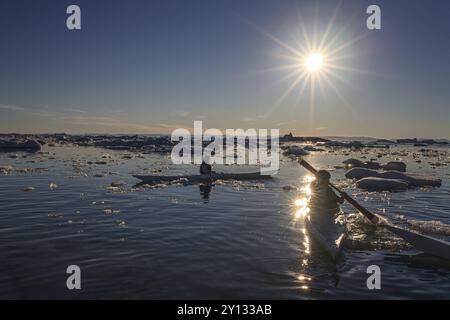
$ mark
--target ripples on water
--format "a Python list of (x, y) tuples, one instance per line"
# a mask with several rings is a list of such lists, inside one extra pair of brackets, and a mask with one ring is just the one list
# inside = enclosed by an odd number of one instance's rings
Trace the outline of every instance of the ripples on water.
[[(48, 154), (26, 154), (26, 158), (10, 159), (7, 154), (0, 154), (0, 166), (11, 165), (16, 168), (40, 168), (36, 173), (15, 173), (0, 176), (0, 298), (285, 298), (294, 299), (317, 298), (416, 298), (421, 297), (450, 298), (450, 267), (440, 263), (431, 264), (425, 259), (412, 259), (409, 254), (417, 254), (408, 245), (388, 232), (374, 229), (348, 205), (344, 205), (352, 238), (340, 263), (336, 265), (309, 241), (302, 221), (306, 213), (303, 199), (308, 196), (308, 173), (293, 161), (283, 157), (281, 172), (274, 180), (262, 183), (233, 181), (217, 183), (210, 189), (206, 186), (179, 184), (154, 188), (134, 187), (136, 181), (130, 173), (159, 172), (166, 174), (196, 172), (197, 168), (172, 166), (165, 155), (141, 155), (127, 160), (126, 152), (87, 148), (56, 147), (44, 149)], [(432, 168), (424, 162), (421, 169), (411, 158), (404, 157), (409, 170), (444, 177), (442, 188), (417, 189), (401, 193), (367, 193), (355, 190), (352, 183), (344, 179), (342, 170), (332, 171), (333, 179), (374, 212), (387, 216), (395, 222), (440, 238), (449, 239), (450, 213), (448, 167)], [(332, 168), (351, 155), (317, 153), (306, 158), (317, 168)], [(82, 268), (82, 291), (66, 290), (66, 267), (73, 263)], [(382, 291), (369, 291), (366, 287), (366, 268), (374, 263), (382, 269)], [(246, 167), (226, 166), (223, 171), (251, 171)], [(127, 184), (108, 189), (112, 182), (122, 181)], [(385, 156), (381, 161), (394, 160), (395, 156)], [(20, 191), (27, 187), (34, 187), (34, 191)], [(105, 161), (106, 165), (93, 162)]]

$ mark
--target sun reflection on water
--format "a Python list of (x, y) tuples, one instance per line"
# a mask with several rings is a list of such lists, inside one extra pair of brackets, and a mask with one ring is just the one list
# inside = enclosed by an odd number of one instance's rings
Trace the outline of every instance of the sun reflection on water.
[[(294, 211), (293, 215), (294, 221), (301, 219), (305, 219), (310, 212), (309, 203), (310, 198), (312, 194), (311, 183), (315, 180), (315, 176), (309, 174), (304, 176), (302, 180), (302, 186), (298, 190), (300, 191), (296, 198), (293, 201), (293, 205)], [(300, 259), (300, 264), (302, 269), (306, 269), (309, 265), (309, 261), (311, 253), (311, 248), (310, 239), (307, 232), (306, 228), (302, 227), (301, 231), (303, 238), (303, 255)], [(298, 280), (300, 283), (300, 289), (307, 290), (311, 289), (307, 282), (311, 281), (311, 278), (302, 274), (298, 275)]]
[(314, 175), (307, 174), (303, 179), (304, 182), (309, 184), (315, 180), (316, 179)]
[(297, 198), (294, 203), (296, 207), (297, 206), (299, 207), (303, 207), (307, 206), (307, 203), (308, 199), (305, 197), (301, 198)]
[(303, 275), (299, 275), (298, 278), (298, 280), (303, 282), (304, 281), (311, 281), (311, 277), (310, 277)]
[(312, 192), (310, 187), (309, 185), (305, 187), (300, 188), (302, 189), (300, 190), (305, 193), (305, 195), (309, 197), (310, 195), (311, 197)]
[(312, 192), (310, 187), (310, 183), (315, 180), (315, 177), (311, 175), (307, 175), (303, 178), (303, 182), (306, 184), (304, 186), (300, 188), (302, 195), (294, 200), (294, 205), (296, 208), (294, 215), (295, 220), (306, 217), (310, 211), (310, 209), (308, 206), (309, 199), (311, 195)]

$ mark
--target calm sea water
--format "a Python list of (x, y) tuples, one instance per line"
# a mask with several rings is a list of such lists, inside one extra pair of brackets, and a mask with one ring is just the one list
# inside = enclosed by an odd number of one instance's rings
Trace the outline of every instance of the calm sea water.
[[(217, 184), (210, 189), (197, 185), (170, 185), (152, 189), (133, 186), (138, 182), (131, 174), (161, 170), (162, 174), (197, 172), (195, 167), (173, 167), (167, 156), (147, 154), (127, 160), (122, 157), (129, 152), (75, 147), (46, 147), (43, 154), (17, 154), (19, 158), (11, 159), (9, 154), (0, 154), (0, 166), (11, 165), (15, 168), (39, 168), (37, 172), (0, 175), (0, 298), (151, 298), (192, 298), (221, 299), (258, 298), (281, 299), (406, 298), (450, 298), (450, 267), (447, 263), (411, 256), (419, 253), (386, 231), (372, 229), (351, 207), (344, 206), (353, 241), (346, 246), (342, 262), (335, 264), (307, 238), (301, 213), (302, 199), (307, 195), (308, 173), (289, 158), (282, 158), (280, 174), (271, 181), (242, 183), (236, 181)], [(450, 240), (450, 187), (448, 166), (431, 167), (436, 158), (424, 158), (420, 165), (412, 157), (412, 149), (403, 148), (378, 160), (383, 162), (400, 158), (408, 164), (408, 171), (444, 178), (442, 188), (422, 188), (399, 193), (366, 193), (355, 189), (353, 183), (345, 179), (343, 170), (332, 170), (333, 179), (370, 209), (389, 218), (396, 223), (439, 238)], [(360, 153), (347, 154), (337, 153), (313, 153), (306, 159), (318, 168), (331, 168), (349, 157), (361, 157)], [(66, 268), (72, 264), (80, 266), (82, 273), (82, 290), (69, 291), (66, 287)], [(366, 268), (376, 264), (382, 269), (381, 290), (368, 290), (366, 286)], [(252, 171), (249, 167), (227, 166), (218, 171)], [(112, 182), (122, 181), (127, 184), (115, 189), (108, 188)], [(33, 191), (21, 191), (27, 187), (35, 187)], [(285, 191), (287, 184), (297, 188)], [(367, 157), (374, 157), (378, 151), (374, 150)], [(107, 164), (89, 163), (106, 160)], [(448, 149), (440, 148), (441, 153), (448, 153)], [(107, 172), (105, 177), (94, 176)], [(443, 160), (448, 161), (448, 155), (443, 155)]]

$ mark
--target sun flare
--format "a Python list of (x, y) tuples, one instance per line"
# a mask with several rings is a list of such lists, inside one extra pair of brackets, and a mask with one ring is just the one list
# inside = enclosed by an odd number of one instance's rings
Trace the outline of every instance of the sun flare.
[(324, 59), (322, 54), (318, 53), (316, 53), (309, 55), (305, 60), (305, 66), (308, 71), (313, 72), (319, 71), (322, 67), (324, 63)]
[(286, 105), (301, 107), (305, 106), (305, 102), (309, 104), (309, 128), (314, 128), (314, 111), (318, 98), (326, 99), (331, 94), (338, 98), (347, 111), (353, 112), (353, 106), (340, 91), (342, 83), (353, 89), (354, 85), (348, 76), (352, 73), (371, 73), (354, 67), (350, 59), (355, 55), (354, 44), (366, 37), (367, 33), (356, 36), (352, 36), (347, 30), (349, 26), (345, 24), (337, 25), (336, 19), (341, 5), (338, 4), (328, 22), (315, 16), (312, 21), (308, 21), (308, 29), (304, 23), (305, 20), (299, 11), (299, 26), (293, 29), (290, 42), (286, 42), (253, 24), (254, 27), (277, 44), (280, 51), (275, 54), (278, 60), (285, 60), (283, 64), (267, 69), (267, 71), (282, 72), (283, 75), (278, 82), (287, 82), (287, 87), (276, 101), (269, 112), (275, 112), (289, 96), (294, 95)]

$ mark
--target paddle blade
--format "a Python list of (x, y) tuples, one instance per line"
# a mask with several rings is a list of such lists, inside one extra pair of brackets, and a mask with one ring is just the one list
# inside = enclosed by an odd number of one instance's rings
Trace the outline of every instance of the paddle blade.
[(424, 253), (445, 259), (450, 260), (450, 243), (445, 241), (433, 238), (423, 235), (389, 224), (385, 224), (384, 227), (393, 233), (402, 238), (411, 244), (417, 249), (424, 252)]

